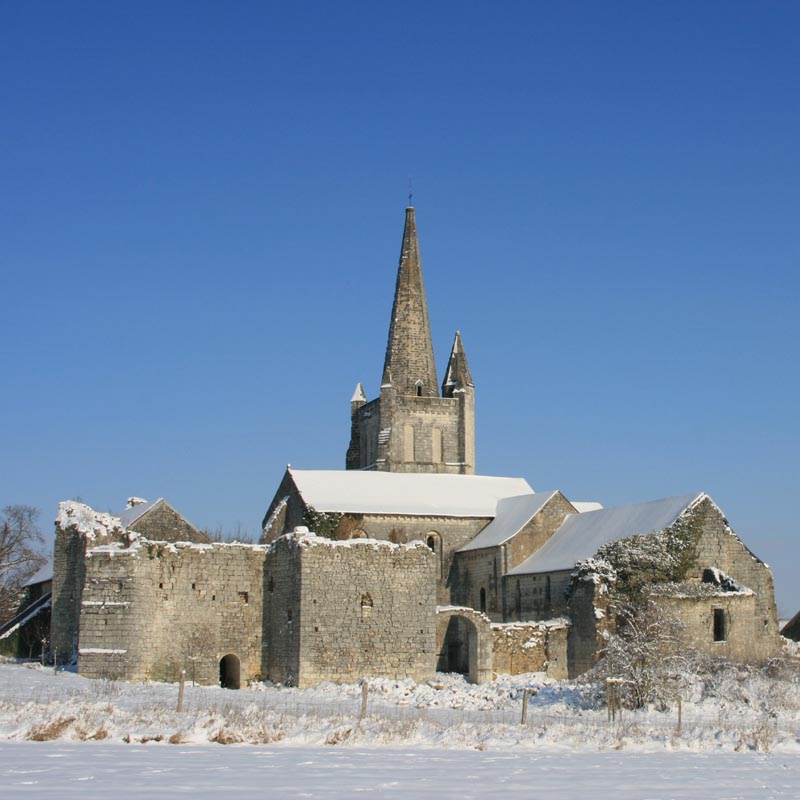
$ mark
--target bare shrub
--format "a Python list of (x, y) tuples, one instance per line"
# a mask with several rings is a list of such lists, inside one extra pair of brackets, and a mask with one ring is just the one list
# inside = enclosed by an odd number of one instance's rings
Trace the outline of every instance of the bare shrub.
[(327, 745), (337, 745), (342, 744), (349, 740), (353, 733), (353, 729), (350, 727), (341, 727), (336, 729), (326, 738), (325, 743)]
[(176, 745), (185, 743), (186, 739), (185, 735), (183, 731), (179, 730), (168, 738), (168, 743)]
[(242, 743), (244, 741), (244, 737), (238, 732), (226, 725), (222, 725), (213, 736), (209, 737), (209, 741), (225, 745)]
[(676, 694), (675, 678), (686, 666), (687, 658), (682, 638), (683, 626), (680, 620), (667, 613), (651, 599), (640, 604), (623, 606), (617, 613), (617, 633), (611, 636), (603, 652), (603, 658), (596, 670), (597, 677), (622, 679), (623, 700), (628, 707), (639, 708), (651, 703), (662, 709), (668, 708)]
[(50, 741), (61, 737), (69, 728), (75, 720), (75, 717), (58, 717), (56, 719), (34, 725), (29, 731), (26, 738), (32, 741)]

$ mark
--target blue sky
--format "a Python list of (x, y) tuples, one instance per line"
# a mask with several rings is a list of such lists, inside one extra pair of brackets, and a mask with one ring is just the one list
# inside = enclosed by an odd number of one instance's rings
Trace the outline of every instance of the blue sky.
[(374, 397), (380, 380), (409, 176), (412, 180), (440, 378), (455, 328), (460, 328), (477, 388), (478, 469), (482, 474), (523, 475), (538, 489), (561, 488), (570, 498), (617, 504), (705, 489), (716, 499), (751, 548), (774, 567), (781, 612), (797, 611), (798, 406), (800, 133), (798, 98), (800, 6), (794, 3), (267, 3), (76, 3), (1, 4), (0, 259), (2, 390), (0, 394), (0, 503), (35, 504), (48, 528), (59, 500), (78, 496), (100, 509), (119, 509), (128, 495), (165, 496), (197, 525), (255, 534), (286, 463), (303, 468), (342, 468), (349, 430), (349, 399), (357, 380)]

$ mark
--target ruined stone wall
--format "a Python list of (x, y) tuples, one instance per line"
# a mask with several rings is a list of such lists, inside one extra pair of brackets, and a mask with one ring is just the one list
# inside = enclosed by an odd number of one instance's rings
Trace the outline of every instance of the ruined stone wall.
[(210, 541), (208, 536), (200, 532), (165, 501), (161, 500), (134, 522), (129, 528), (152, 540), (175, 542), (179, 541), (205, 543)]
[(549, 677), (559, 680), (568, 678), (568, 661), (567, 648), (569, 624), (565, 618), (541, 623), (509, 623), (492, 625), (493, 643), (493, 664), (495, 673), (513, 675), (530, 672), (545, 672)]
[(126, 549), (96, 548), (87, 552), (86, 575), (80, 618), (79, 672), (89, 677), (119, 678), (129, 680), (176, 680), (182, 668), (198, 683), (213, 684), (219, 683), (219, 663), (223, 656), (234, 653), (241, 662), (241, 684), (260, 678), (262, 670), (263, 547), (247, 545), (223, 545), (173, 544), (143, 540)]
[(73, 663), (77, 657), (78, 638), (82, 596), (85, 579), (85, 555), (87, 548), (126, 540), (119, 519), (107, 514), (98, 513), (86, 505), (76, 502), (65, 502), (60, 504), (55, 526), (50, 643), (51, 651), (59, 663)]
[[(765, 660), (759, 645), (759, 640), (752, 637), (752, 622), (756, 609), (756, 598), (754, 594), (720, 593), (711, 597), (671, 596), (657, 595), (652, 598), (666, 612), (682, 621), (682, 637), (687, 647), (714, 655), (745, 662), (759, 662)], [(725, 623), (724, 641), (714, 641), (714, 614), (716, 608), (723, 612)]]
[[(369, 540), (337, 542), (306, 534), (291, 534), (275, 542), (267, 555), (266, 580), (275, 579), (268, 628), (270, 678), (284, 675), (303, 688), (324, 681), (349, 682), (367, 676), (428, 680), (434, 674), (435, 648), (436, 562), (433, 552), (422, 544), (403, 546)], [(290, 578), (299, 574), (299, 591)], [(300, 597), (298, 607), (292, 597)]]
[[(726, 520), (710, 498), (705, 498), (691, 511), (690, 524), (698, 526), (702, 532), (697, 542), (691, 566), (684, 579), (690, 582), (701, 582), (705, 568), (715, 567), (733, 578), (741, 584), (754, 592), (753, 602), (743, 603), (737, 600), (731, 600), (731, 630), (740, 630), (742, 645), (732, 643), (729, 647), (744, 655), (732, 657), (748, 661), (761, 662), (780, 653), (780, 645), (773, 579), (770, 569), (752, 553), (731, 530)], [(720, 647), (713, 645), (711, 651), (717, 652)]]

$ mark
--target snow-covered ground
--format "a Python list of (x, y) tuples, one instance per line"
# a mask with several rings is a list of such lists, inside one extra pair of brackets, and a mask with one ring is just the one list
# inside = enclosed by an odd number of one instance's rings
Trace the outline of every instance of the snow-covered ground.
[[(109, 797), (192, 795), (203, 800), (235, 787), (246, 798), (269, 788), (271, 797), (341, 797), (355, 793), (421, 797), (487, 797), (501, 791), (508, 797), (578, 797), (586, 789), (595, 798), (800, 798), (800, 689), (795, 670), (784, 670), (778, 677), (744, 667), (729, 667), (713, 682), (684, 687), (680, 729), (676, 710), (623, 712), (622, 720), (609, 721), (595, 685), (553, 682), (538, 674), (504, 677), (478, 687), (468, 684), (460, 676), (442, 675), (424, 685), (408, 681), (370, 680), (367, 716), (360, 723), (361, 686), (324, 684), (308, 691), (260, 684), (242, 691), (186, 686), (183, 712), (176, 712), (177, 685), (90, 681), (70, 672), (0, 661), (0, 787), (10, 787), (10, 797), (79, 796), (85, 800)], [(520, 724), (523, 689), (535, 688), (525, 725)]]
[(598, 800), (774, 800), (800, 797), (800, 758), (783, 754), (585, 752), (547, 750), (543, 752), (484, 752), (422, 748), (348, 748), (279, 746), (227, 747), (133, 745), (126, 747), (102, 744), (83, 745), (62, 742), (45, 744), (7, 743), (0, 744), (0, 782), (5, 798), (49, 798), (90, 800), (191, 797), (195, 800), (218, 800), (222, 797), (255, 798), (323, 798), (381, 797), (426, 800), (489, 798), (516, 800), (592, 798)]

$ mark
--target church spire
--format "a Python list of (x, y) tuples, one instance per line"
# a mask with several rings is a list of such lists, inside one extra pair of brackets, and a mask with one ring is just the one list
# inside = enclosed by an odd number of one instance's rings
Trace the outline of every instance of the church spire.
[(442, 387), (442, 397), (452, 397), (455, 390), (474, 386), (461, 339), (460, 330), (456, 332)]
[(389, 371), (393, 385), (400, 395), (439, 397), (430, 328), (415, 221), (415, 208), (407, 207), (406, 216), (384, 367), (384, 375)]

